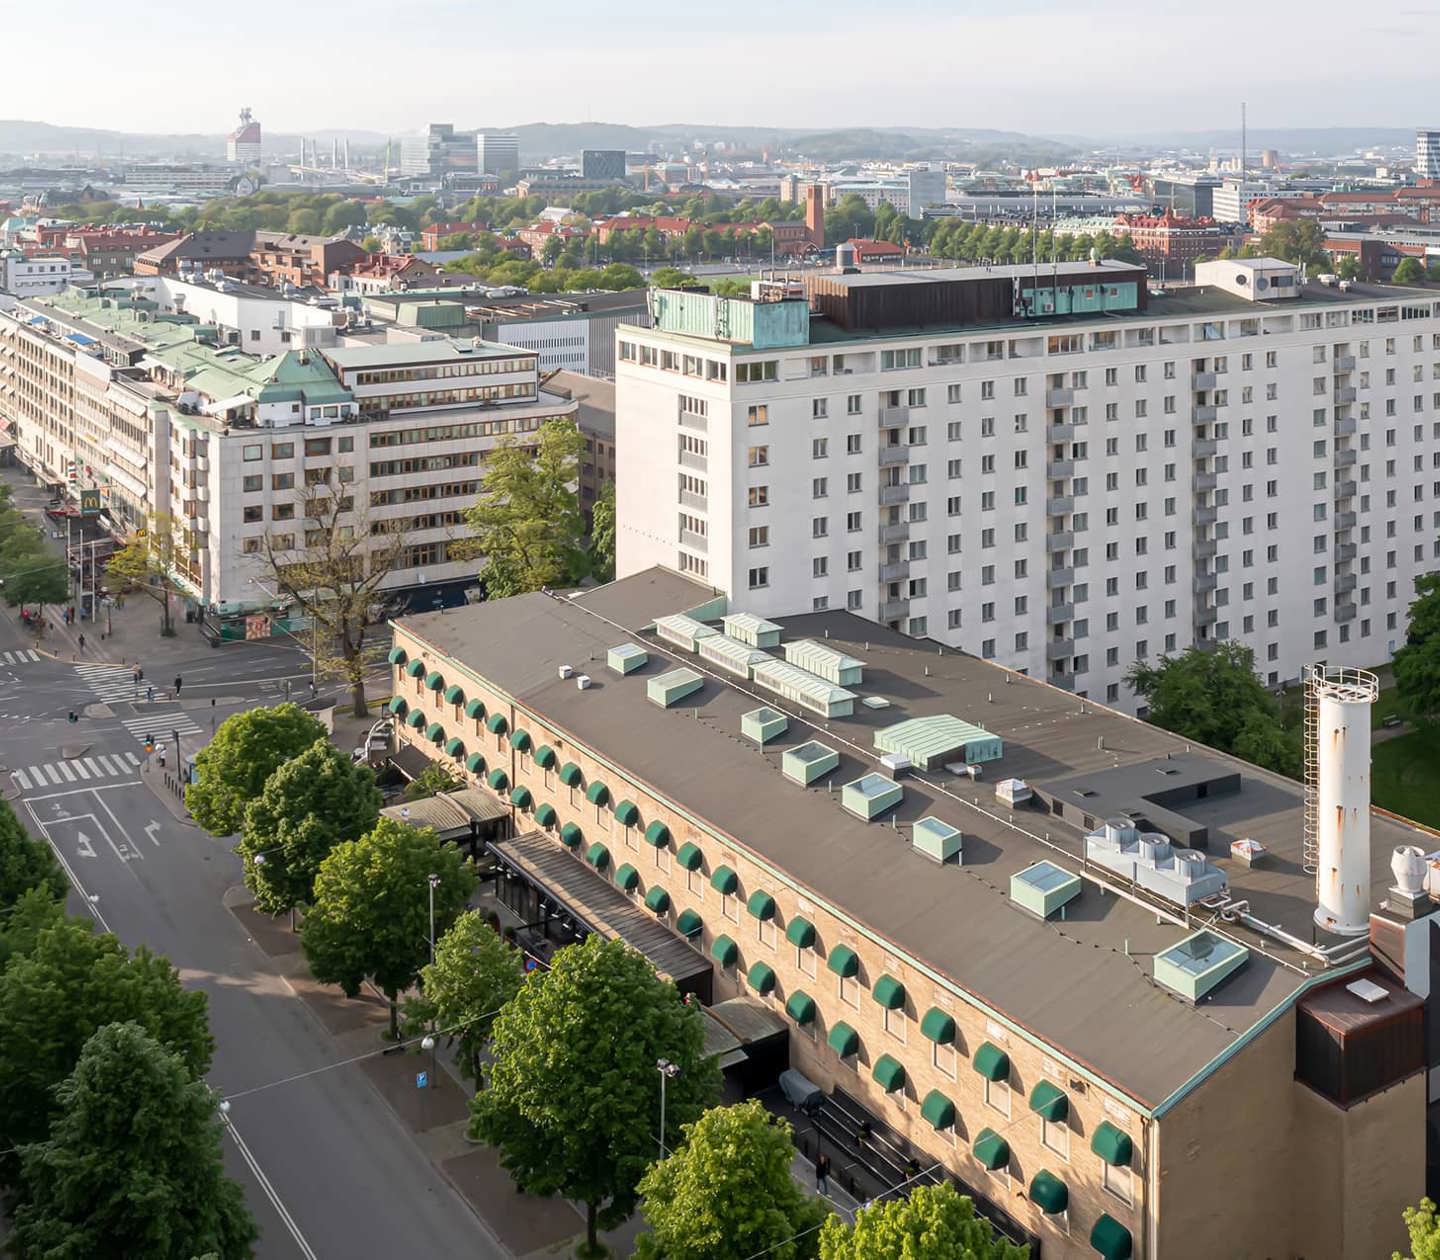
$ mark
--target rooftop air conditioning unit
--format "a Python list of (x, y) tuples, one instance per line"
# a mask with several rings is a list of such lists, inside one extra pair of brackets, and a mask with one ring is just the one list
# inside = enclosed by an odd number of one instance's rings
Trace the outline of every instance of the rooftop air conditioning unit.
[(560, 679), (568, 679), (572, 677), (574, 673), (573, 667), (567, 664), (561, 664), (558, 668), (558, 675)]
[(579, 674), (576, 679), (578, 689), (583, 690), (590, 688), (592, 684), (592, 680), (588, 674)]

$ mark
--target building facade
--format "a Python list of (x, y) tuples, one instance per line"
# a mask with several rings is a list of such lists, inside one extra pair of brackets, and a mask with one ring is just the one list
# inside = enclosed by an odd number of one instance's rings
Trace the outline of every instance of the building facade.
[(1216, 263), (1208, 285), (1147, 300), (1144, 270), (1114, 264), (913, 273), (816, 274), (748, 301), (657, 291), (655, 329), (619, 331), (616, 438), (627, 453), (618, 473), (618, 574), (664, 564), (713, 584), (763, 615), (842, 608), (914, 635), (928, 635), (1108, 703), (1132, 703), (1123, 679), (1133, 662), (1228, 638), (1251, 645), (1261, 674), (1276, 686), (1316, 658), (1365, 667), (1387, 660), (1402, 642), (1415, 577), (1436, 567), (1440, 513), (1440, 311), (1424, 289), (1300, 287), (1294, 267)]
[(624, 181), (627, 174), (626, 150), (594, 149), (584, 149), (581, 155), (581, 174), (584, 179)]
[(493, 175), (516, 174), (520, 169), (520, 153), (518, 136), (513, 133), (503, 133), (480, 131), (475, 136), (477, 170), (483, 174)]
[(41, 254), (27, 255), (18, 249), (0, 252), (0, 288), (17, 297), (26, 297), (59, 292), (74, 284), (90, 283), (95, 277), (90, 272), (66, 256)]
[(1440, 180), (1440, 130), (1428, 129), (1418, 129), (1416, 135), (1415, 173), (1418, 178), (1428, 180)]
[(262, 137), (261, 124), (254, 118), (250, 109), (246, 107), (240, 111), (238, 126), (227, 137), (227, 161), (238, 165), (257, 166), (262, 162)]

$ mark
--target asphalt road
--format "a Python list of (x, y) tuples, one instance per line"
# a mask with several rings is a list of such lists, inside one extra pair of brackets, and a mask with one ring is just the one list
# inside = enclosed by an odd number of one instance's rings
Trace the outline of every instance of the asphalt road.
[[(112, 700), (113, 717), (84, 717), (72, 725), (65, 715), (100, 699), (89, 677), (71, 664), (21, 654), (32, 643), (0, 623), (0, 760), (24, 786), (19, 811), (60, 852), (76, 883), (73, 911), (89, 910), (131, 947), (143, 944), (171, 958), (187, 985), (207, 991), (217, 1049), (210, 1079), (221, 1093), (236, 1093), (315, 1073), (235, 1100), (225, 1154), (229, 1173), (241, 1183), (263, 1235), (255, 1253), (264, 1260), (304, 1257), (497, 1257), (504, 1256), (354, 1066), (314, 1073), (335, 1060), (335, 1051), (321, 1027), (221, 903), (226, 889), (240, 882), (240, 863), (225, 843), (175, 819), (140, 779), (135, 765), (144, 754), (137, 726), (190, 719), (204, 737), (212, 711)], [(196, 657), (167, 667), (166, 679), (146, 678), (168, 693), (175, 672), (184, 677), (184, 697), (215, 696), (214, 720), (255, 703), (275, 703), (286, 677), (307, 678), (308, 664), (296, 650), (239, 643), (211, 651), (198, 644)]]

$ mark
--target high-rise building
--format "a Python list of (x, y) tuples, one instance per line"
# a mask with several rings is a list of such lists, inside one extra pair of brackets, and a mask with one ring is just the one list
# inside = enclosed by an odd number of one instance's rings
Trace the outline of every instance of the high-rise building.
[(947, 178), (943, 167), (910, 168), (906, 173), (908, 195), (906, 212), (909, 217), (920, 218), (924, 209), (931, 206), (945, 205), (946, 199)]
[(403, 137), (401, 144), (401, 171), (403, 175), (440, 178), (455, 172), (473, 172), (477, 170), (475, 133), (471, 131), (457, 131), (451, 123), (431, 123), (424, 134), (417, 137)]
[(1440, 430), (1429, 380), (1440, 371), (1440, 309), (1425, 289), (1306, 286), (1292, 264), (1252, 260), (1200, 265), (1200, 287), (1150, 299), (1144, 269), (1115, 262), (853, 274), (819, 273), (759, 290), (756, 301), (657, 290), (654, 329), (620, 328), (617, 359), (618, 574), (663, 564), (703, 579), (762, 616), (843, 608), (912, 635), (927, 635), (1106, 702), (1134, 704), (1123, 679), (1133, 662), (1228, 638), (1248, 644), (1269, 684), (1296, 678), (1309, 660), (1370, 667), (1401, 645), (1415, 576), (1435, 568), (1440, 551)]
[(583, 178), (590, 179), (623, 181), (626, 177), (626, 150), (598, 149), (584, 149), (581, 155), (581, 173)]
[(262, 138), (261, 125), (255, 120), (248, 106), (239, 111), (239, 124), (227, 137), (227, 161), (234, 163), (248, 165), (258, 164), (261, 160), (262, 152)]
[(520, 167), (519, 138), (513, 133), (481, 132), (476, 133), (476, 152), (477, 168), (481, 173), (498, 175), (518, 173)]
[(1418, 129), (1416, 140), (1416, 164), (1415, 168), (1417, 177), (1427, 179), (1440, 180), (1440, 130), (1432, 129)]

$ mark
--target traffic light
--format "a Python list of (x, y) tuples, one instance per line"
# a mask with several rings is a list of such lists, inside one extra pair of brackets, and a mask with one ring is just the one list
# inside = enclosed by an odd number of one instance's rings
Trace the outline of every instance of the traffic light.
[(74, 724), (78, 722), (78, 718), (77, 713), (72, 709), (68, 714), (68, 723)]

